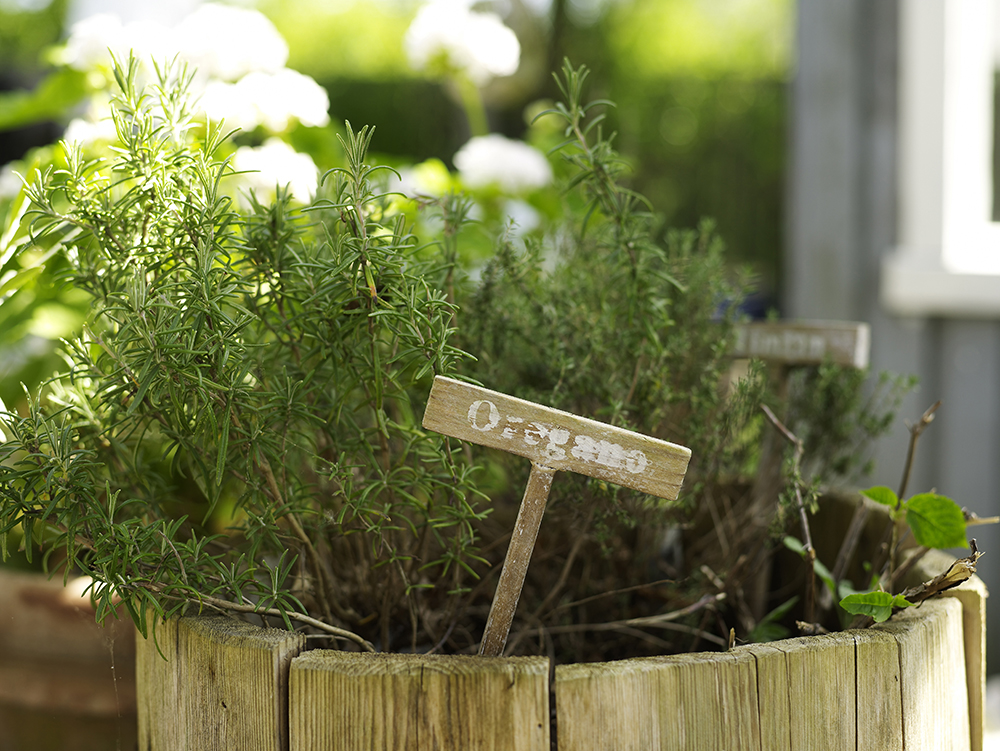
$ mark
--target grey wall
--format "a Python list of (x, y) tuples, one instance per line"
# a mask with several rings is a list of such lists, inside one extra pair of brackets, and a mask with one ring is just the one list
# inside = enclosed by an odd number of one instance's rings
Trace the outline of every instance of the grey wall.
[[(898, 487), (909, 434), (902, 419), (914, 420), (938, 398), (943, 402), (931, 427), (922, 435), (909, 492), (936, 489), (982, 515), (1000, 514), (1000, 320), (900, 318), (887, 313), (878, 304), (879, 261), (894, 246), (896, 231), (896, 151), (897, 0), (798, 0), (796, 72), (792, 85), (789, 187), (786, 235), (784, 307), (790, 317), (862, 320), (872, 324), (872, 369), (917, 374), (921, 387), (905, 401), (896, 430), (877, 447), (875, 483)], [(978, 527), (973, 532), (985, 556), (980, 562), (980, 574), (995, 595), (988, 602), (988, 671), (1000, 672), (1000, 528)]]

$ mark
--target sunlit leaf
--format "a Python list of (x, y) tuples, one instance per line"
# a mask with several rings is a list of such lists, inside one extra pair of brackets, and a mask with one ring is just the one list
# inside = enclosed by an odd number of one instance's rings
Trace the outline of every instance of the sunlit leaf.
[(914, 537), (919, 544), (926, 547), (938, 549), (967, 546), (965, 517), (960, 507), (951, 498), (933, 493), (924, 493), (911, 497), (905, 504), (906, 520), (913, 532)]

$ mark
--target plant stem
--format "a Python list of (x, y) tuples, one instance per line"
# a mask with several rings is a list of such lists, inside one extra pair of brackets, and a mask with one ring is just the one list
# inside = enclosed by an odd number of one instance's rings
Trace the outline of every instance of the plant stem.
[(283, 614), (289, 618), (312, 626), (327, 633), (356, 643), (366, 651), (374, 653), (376, 651), (373, 645), (358, 635), (350, 631), (333, 626), (322, 621), (296, 611), (282, 611), (276, 608), (262, 609), (251, 604), (239, 603), (201, 594), (194, 598), (181, 598), (174, 595), (167, 594), (164, 596), (206, 604), (214, 608), (236, 612), (282, 617)]
[(807, 515), (801, 491), (800, 470), (803, 447), (802, 441), (795, 436), (777, 417), (769, 407), (762, 405), (762, 409), (781, 435), (793, 445), (795, 449), (793, 460), (793, 480), (796, 499), (796, 504), (802, 527), (804, 539), (804, 546), (807, 557), (808, 569), (806, 579), (806, 595), (804, 609), (804, 621), (812, 623), (815, 619), (815, 567), (816, 554), (814, 549)]
[(939, 400), (925, 411), (918, 422), (914, 425), (910, 426), (910, 440), (905, 464), (898, 494), (897, 495), (901, 502), (908, 488), (916, 446), (921, 434), (934, 419), (934, 413), (940, 406), (942, 402)]
[(478, 86), (465, 75), (457, 75), (454, 79), (457, 90), (468, 121), (471, 137), (485, 136), (489, 133), (486, 112), (481, 93)]
[(890, 523), (890, 527), (883, 539), (883, 545), (888, 545), (886, 552), (886, 558), (876, 570), (880, 571), (880, 579), (888, 582), (889, 592), (892, 593), (892, 583), (895, 578), (893, 572), (899, 533), (897, 516), (900, 510), (907, 491), (917, 444), (922, 433), (933, 420), (935, 411), (940, 407), (942, 401), (938, 400), (926, 410), (916, 424), (909, 426), (910, 436), (906, 460), (897, 497), (897, 503)]

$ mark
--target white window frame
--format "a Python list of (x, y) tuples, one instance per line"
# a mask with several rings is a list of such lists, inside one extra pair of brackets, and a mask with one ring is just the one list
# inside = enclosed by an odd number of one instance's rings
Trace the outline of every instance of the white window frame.
[(898, 246), (883, 260), (880, 284), (881, 303), (892, 314), (925, 316), (1000, 317), (1000, 223), (992, 222), (993, 80), (997, 54), (996, 30), (997, 0), (903, 0), (899, 4), (898, 218)]

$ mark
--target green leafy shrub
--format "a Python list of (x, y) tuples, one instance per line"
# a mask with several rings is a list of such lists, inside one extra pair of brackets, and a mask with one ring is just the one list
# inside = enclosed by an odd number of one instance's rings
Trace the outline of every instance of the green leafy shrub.
[[(760, 527), (743, 524), (755, 512), (746, 480), (755, 470), (764, 425), (757, 406), (770, 397), (760, 367), (731, 383), (729, 352), (744, 280), (731, 276), (711, 228), (667, 233), (645, 200), (625, 186), (626, 166), (602, 131), (600, 111), (582, 101), (585, 71), (564, 67), (564, 102), (546, 116), (561, 120), (564, 186), (556, 219), (531, 232), (497, 226), (495, 253), (481, 268), (464, 247), (471, 205), (461, 195), (421, 196), (406, 205), (387, 190), (388, 174), (365, 160), (373, 131), (346, 129), (343, 167), (328, 171), (315, 199), (302, 208), (282, 189), (272, 202), (252, 195), (245, 209), (234, 199), (224, 131), (189, 107), (186, 70), (168, 65), (144, 88), (134, 61), (116, 68), (115, 149), (110, 159), (88, 159), (76, 148), (30, 179), (30, 208), (14, 249), (42, 248), (65, 259), (65, 280), (92, 299), (92, 312), (81, 334), (66, 342), (67, 372), (28, 398), (25, 414), (4, 413), (0, 463), (0, 542), (17, 532), (26, 555), (42, 549), (52, 568), (89, 574), (102, 619), (121, 601), (145, 633), (149, 609), (167, 616), (191, 607), (262, 614), (367, 648), (469, 650), (481, 637), (495, 572), (527, 466), (426, 433), (418, 424), (433, 375), (474, 377), (492, 388), (688, 445), (695, 453), (682, 503), (668, 504), (594, 480), (559, 478), (522, 601), (529, 615), (512, 636), (512, 651), (552, 650), (576, 660), (636, 653), (630, 618), (694, 606), (710, 581), (740, 610), (749, 568), (743, 546), (760, 544)], [(664, 619), (666, 632), (717, 642), (696, 607), (685, 620)], [(665, 563), (683, 536), (690, 538), (682, 562)], [(691, 647), (645, 634), (650, 649)], [(618, 634), (595, 644), (590, 628)], [(824, 416), (803, 410), (803, 425)]]
[(68, 375), (53, 382), (47, 397), (32, 396), (27, 417), (5, 416), (8, 441), (2, 445), (0, 532), (20, 526), (26, 539), (65, 549), (67, 566), (95, 576), (101, 616), (118, 597), (141, 624), (148, 605), (174, 612), (185, 601), (223, 600), (289, 612), (311, 612), (329, 622), (356, 625), (373, 601), (382, 611), (369, 635), (387, 642), (387, 624), (406, 614), (407, 591), (441, 582), (441, 599), (460, 591), (479, 514), (468, 468), (454, 462), (446, 447), (413, 427), (431, 376), (452, 372), (465, 355), (450, 343), (453, 306), (425, 280), (427, 269), (398, 217), (387, 216), (364, 157), (372, 131), (363, 128), (344, 143), (348, 166), (328, 175), (325, 192), (306, 215), (294, 210), (287, 195), (241, 214), (222, 188), (232, 169), (213, 157), (224, 133), (192, 118), (184, 99), (185, 71), (164, 69), (156, 86), (138, 89), (134, 62), (118, 72), (121, 89), (114, 115), (121, 146), (113, 163), (87, 162), (71, 147), (64, 166), (38, 175), (29, 187), (32, 242), (62, 247), (70, 259), (69, 282), (91, 294), (94, 311), (82, 335), (67, 344)]

